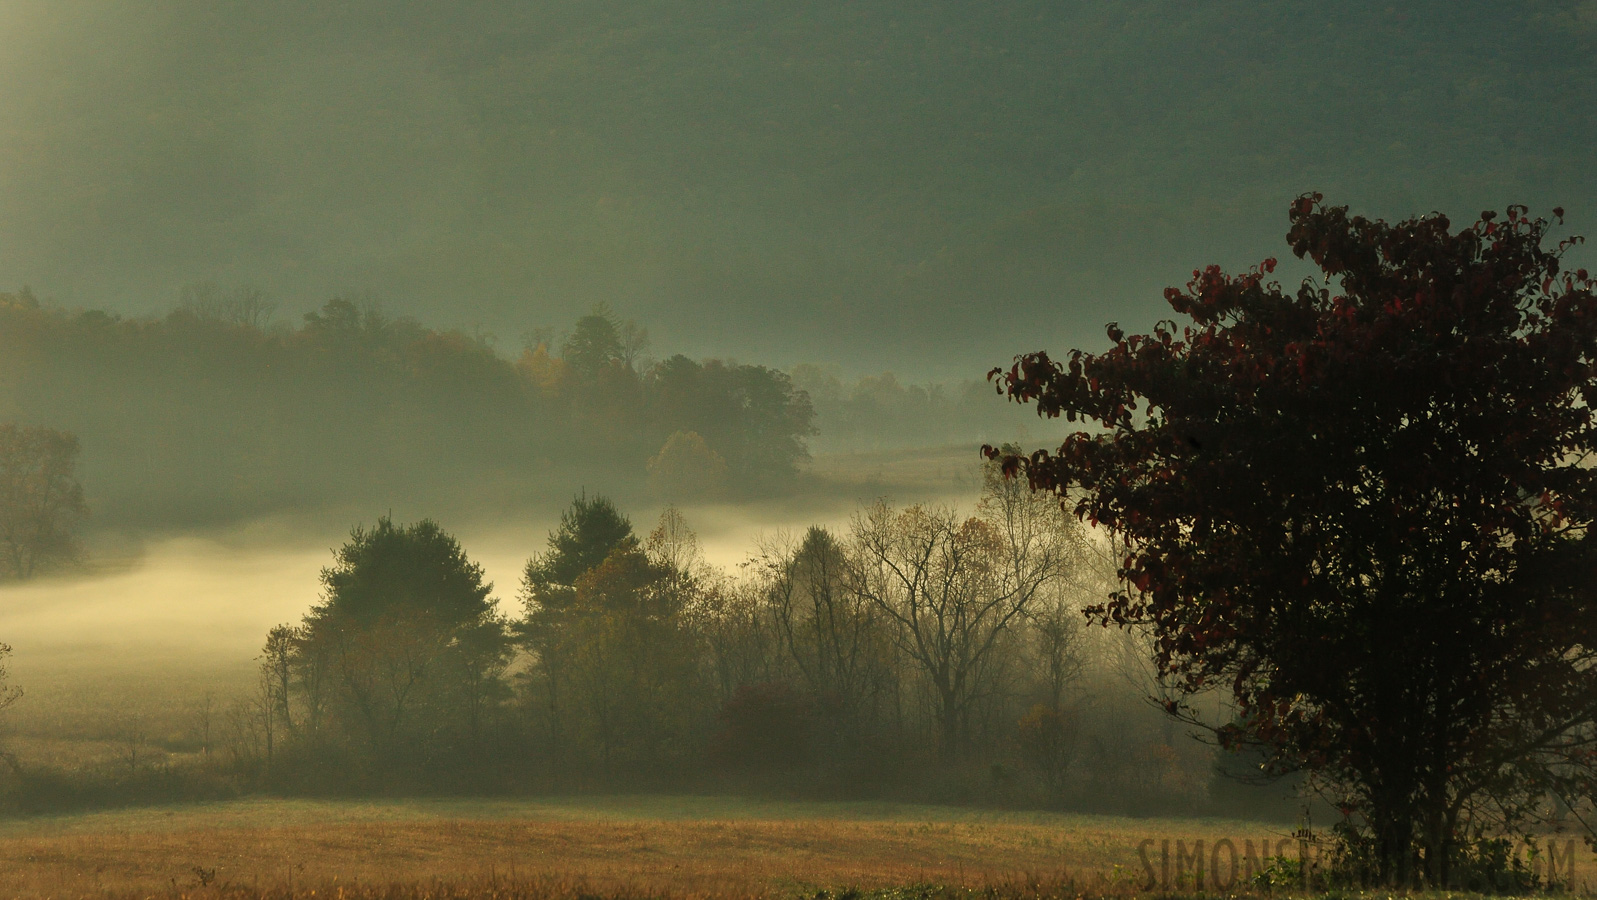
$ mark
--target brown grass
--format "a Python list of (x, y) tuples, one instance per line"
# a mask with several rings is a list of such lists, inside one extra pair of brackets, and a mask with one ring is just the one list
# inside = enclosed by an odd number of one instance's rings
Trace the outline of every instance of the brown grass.
[[(268, 895), (303, 900), (393, 898), (495, 897), (511, 900), (588, 896), (713, 898), (815, 896), (819, 888), (875, 889), (906, 885), (1007, 886), (1001, 896), (1131, 896), (1144, 874), (1136, 849), (1141, 840), (1275, 839), (1281, 827), (1242, 822), (1122, 819), (1109, 817), (987, 814), (943, 808), (853, 804), (756, 804), (712, 798), (603, 798), (554, 804), (510, 801), (400, 801), (338, 804), (297, 801), (250, 801), (9, 823), (0, 828), (0, 897), (209, 897), (240, 900)], [(1583, 850), (1577, 868), (1587, 872), (1592, 858)]]
[(598, 801), (566, 804), (462, 803), (327, 804), (258, 801), (174, 810), (102, 814), (10, 824), (0, 834), (0, 897), (66, 897), (173, 890), (214, 871), (214, 883), (253, 888), (297, 885), (370, 884), (497, 878), (581, 887), (585, 891), (730, 897), (850, 885), (866, 888), (933, 882), (964, 885), (1102, 875), (1142, 871), (1135, 846), (1144, 837), (1266, 837), (1271, 826), (1077, 817), (985, 815), (937, 808), (815, 804), (750, 804), (684, 799), (684, 819), (670, 813), (671, 801), (650, 798), (636, 802)]

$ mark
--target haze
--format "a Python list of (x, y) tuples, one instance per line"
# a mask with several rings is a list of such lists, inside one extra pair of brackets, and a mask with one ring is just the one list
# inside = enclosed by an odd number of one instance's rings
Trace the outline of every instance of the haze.
[[(1144, 334), (1172, 313), (1162, 293), (1211, 263), (1236, 273), (1274, 256), (1289, 287), (1310, 273), (1283, 242), (1290, 203), (1307, 193), (1386, 221), (1443, 211), (1457, 226), (1515, 203), (1558, 221), (1549, 241), (1597, 230), (1597, 0), (1383, 3), (992, 0), (529, 2), (0, 0), (0, 482), (56, 467), (62, 530), (37, 529), (37, 559), (0, 553), (0, 788), (0, 814), (258, 798), (270, 825), (283, 799), (467, 795), (503, 801), (553, 793), (663, 792), (666, 817), (699, 815), (684, 793), (919, 804), (881, 828), (958, 805), (1285, 822), (1314, 809), (1298, 773), (1258, 788), (1259, 755), (1219, 755), (1162, 712), (1144, 631), (1086, 628), (1083, 611), (1112, 591), (1120, 558), (1096, 528), (983, 466), (981, 446), (1052, 447), (1077, 426), (999, 397), (985, 375), (1030, 351), (1103, 350), (1108, 322)], [(36, 891), (145, 889), (150, 871), (135, 848), (118, 877), (81, 865)], [(954, 838), (927, 834), (882, 884), (921, 877), (927, 858), (964, 877)], [(1066, 858), (1028, 832), (1003, 846), (1017, 874)], [(311, 864), (324, 880), (353, 874), (329, 838)], [(1192, 693), (1193, 708), (1231, 717), (1216, 678)], [(331, 801), (292, 814), (333, 824), (363, 817)], [(959, 614), (904, 614), (933, 593), (938, 584)], [(1131, 865), (1091, 837), (1083, 866)], [(497, 871), (486, 841), (452, 872)], [(37, 495), (0, 484), (0, 518)], [(654, 892), (718, 896), (687, 883), (640, 881)], [(812, 886), (799, 872), (771, 869), (770, 884)], [(963, 632), (930, 639), (916, 630), (933, 619)], [(1573, 245), (1562, 262), (1590, 266), (1591, 249)]]
[(164, 312), (185, 282), (251, 283), (282, 302), (290, 320), (335, 295), (364, 291), (427, 323), (488, 330), (511, 352), (529, 328), (564, 325), (600, 301), (651, 328), (657, 345), (696, 356), (836, 364), (855, 374), (891, 369), (914, 380), (970, 378), (1024, 350), (1097, 344), (1106, 320), (1145, 321), (1163, 313), (1158, 292), (1209, 261), (1236, 268), (1282, 252), (1286, 202), (1308, 189), (1385, 218), (1441, 210), (1460, 217), (1513, 202), (1569, 209), (1576, 232), (1591, 222), (1593, 119), (1578, 99), (1596, 89), (1591, 62), (1597, 9), (1590, 2), (1440, 3), (917, 2), (785, 4), (680, 0), (657, 5), (577, 3), (404, 5), (357, 3), (5, 3), (0, 13), (0, 281), (70, 306)]

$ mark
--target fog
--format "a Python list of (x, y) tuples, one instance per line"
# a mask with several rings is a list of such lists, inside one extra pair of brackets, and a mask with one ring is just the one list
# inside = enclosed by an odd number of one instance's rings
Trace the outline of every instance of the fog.
[(1196, 8), (1179, 2), (820, 3), (798, 9), (720, 0), (675, 0), (666, 4), (480, 3), (398, 11), (387, 3), (232, 5), (174, 1), (155, 8), (17, 0), (0, 9), (0, 287), (26, 285), (62, 304), (144, 314), (165, 310), (186, 281), (250, 282), (280, 300), (291, 319), (335, 295), (366, 290), (430, 324), (490, 331), (511, 348), (529, 328), (565, 324), (601, 301), (654, 328), (659, 342), (690, 355), (838, 364), (853, 376), (892, 369), (917, 380), (973, 377), (1019, 351), (1100, 342), (1105, 320), (1141, 321), (1161, 314), (1159, 291), (1208, 261), (1238, 267), (1280, 254), (1287, 202), (1308, 189), (1388, 218), (1444, 209), (1459, 217), (1512, 202), (1567, 207), (1578, 231), (1592, 221), (1594, 120), (1577, 100), (1594, 90), (1591, 5), (1577, 0), (1518, 3), (1244, 3)]
[[(856, 515), (879, 499), (878, 535), (972, 542), (991, 574), (1003, 527), (978, 506), (982, 444), (1049, 447), (1074, 427), (997, 396), (986, 373), (1029, 351), (1101, 350), (1109, 321), (1142, 333), (1170, 314), (1162, 292), (1210, 263), (1236, 271), (1276, 256), (1289, 286), (1308, 271), (1283, 245), (1288, 205), (1307, 191), (1389, 220), (1443, 210), (1457, 223), (1511, 203), (1569, 211), (1556, 239), (1596, 223), (1597, 3), (1060, 2), (1056, 0), (586, 3), (85, 3), (3, 0), (0, 30), (0, 425), (53, 451), (66, 525), (0, 585), (0, 635), (21, 700), (0, 716), (21, 762), (46, 776), (39, 809), (259, 792), (747, 789), (1005, 803), (1030, 792), (1057, 806), (1212, 814), (1227, 809), (1215, 756), (1153, 713), (1141, 635), (1086, 633), (1082, 611), (1112, 588), (1088, 559), (1101, 537), (1048, 503), (1025, 508), (1058, 545), (1043, 600), (968, 640), (957, 686), (905, 631), (887, 594), (867, 596), (868, 541), (849, 541)], [(483, 567), (503, 622), (488, 616), (472, 583), (457, 622), (383, 578), (350, 588), (352, 609), (376, 595), (394, 608), (316, 619), (321, 569), (377, 531), (417, 559), (454, 545)], [(623, 534), (599, 499), (611, 500), (643, 540), (666, 509), (679, 510), (719, 581)], [(534, 575), (523, 605), (523, 569), (578, 513), (595, 517)], [(779, 535), (783, 558), (761, 569), (743, 564)], [(912, 504), (957, 506), (959, 515), (899, 515)]]
[[(348, 538), (350, 527), (373, 522), (375, 516), (341, 525), (324, 521), (276, 518), (178, 537), (159, 537), (136, 546), (108, 544), (130, 556), (97, 559), (94, 572), (66, 574), (0, 587), (0, 633), (15, 650), (13, 672), (24, 682), (29, 672), (90, 668), (215, 665), (237, 668), (238, 661), (253, 659), (269, 627), (298, 619), (322, 598), (318, 572), (332, 563), (332, 550)], [(835, 499), (821, 506), (765, 503), (682, 508), (682, 513), (698, 536), (706, 562), (732, 571), (758, 551), (760, 540), (800, 532), (814, 524), (845, 532), (859, 504)], [(528, 556), (545, 550), (549, 532), (558, 524), (559, 506), (511, 525), (473, 525), (454, 531), (473, 561), (482, 566), (505, 615), (518, 615), (517, 593)], [(977, 497), (973, 488), (940, 490), (914, 500), (972, 505)], [(649, 506), (627, 511), (640, 533), (651, 529), (661, 509)], [(973, 481), (977, 463), (972, 459), (968, 481)]]
[[(324, 598), (319, 576), (354, 526), (369, 526), (385, 512), (403, 520), (429, 515), (418, 507), (412, 518), (402, 508), (341, 520), (326, 512), (272, 516), (214, 527), (142, 536), (127, 532), (98, 533), (87, 569), (0, 587), (0, 636), (14, 648), (10, 668), (13, 682), (22, 685), (28, 696), (10, 715), (30, 720), (45, 714), (52, 695), (65, 690), (81, 696), (108, 682), (132, 680), (158, 692), (240, 694), (248, 691), (265, 633), (275, 625), (296, 622)], [(930, 482), (917, 465), (914, 480), (890, 472), (891, 460), (821, 459), (821, 465), (836, 469), (869, 466), (854, 475), (870, 479), (851, 494), (846, 487), (825, 497), (683, 506), (678, 508), (697, 537), (705, 561), (734, 575), (768, 542), (795, 536), (814, 524), (844, 534), (861, 506), (877, 499), (950, 505), (970, 510), (978, 499), (979, 465), (974, 453), (934, 454)], [(528, 557), (545, 551), (549, 534), (557, 526), (564, 503), (552, 499), (541, 508), (529, 508), (512, 522), (488, 518), (442, 519), (492, 584), (501, 614), (521, 616), (520, 589)], [(640, 534), (648, 534), (663, 509), (657, 502), (639, 498), (640, 506), (623, 508)], [(125, 699), (119, 690), (109, 706)]]

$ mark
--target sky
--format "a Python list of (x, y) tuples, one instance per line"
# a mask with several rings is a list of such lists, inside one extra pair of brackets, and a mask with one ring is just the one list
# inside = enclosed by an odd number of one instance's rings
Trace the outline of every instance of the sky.
[(1373, 3), (983, 0), (544, 2), (420, 4), (0, 0), (0, 291), (26, 285), (56, 305), (155, 315), (174, 305), (182, 284), (205, 280), (266, 290), (289, 321), (335, 295), (372, 297), (423, 322), (491, 334), (507, 354), (540, 325), (561, 329), (600, 302), (651, 329), (654, 351), (940, 379), (973, 378), (1022, 351), (1101, 346), (1106, 321), (1144, 331), (1166, 313), (1160, 292), (1209, 262), (1236, 269), (1281, 254), (1289, 200), (1308, 190), (1388, 219), (1440, 210), (1461, 222), (1513, 202), (1569, 210), (1569, 230), (1593, 232), (1597, 1)]

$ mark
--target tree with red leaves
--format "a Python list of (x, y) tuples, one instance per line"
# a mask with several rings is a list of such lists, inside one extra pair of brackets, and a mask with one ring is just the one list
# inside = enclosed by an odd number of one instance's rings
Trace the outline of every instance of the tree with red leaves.
[(989, 375), (1012, 400), (1035, 403), (1040, 415), (1093, 424), (1054, 450), (1021, 455), (983, 449), (1036, 490), (1054, 492), (1125, 547), (1120, 588), (1088, 613), (1101, 623), (1150, 627), (1158, 671), (1174, 692), (1168, 710), (1197, 723), (1192, 696), (1214, 690), (1230, 692), (1236, 717), (1209, 724), (1225, 747), (1261, 746), (1273, 771), (1304, 770), (1336, 793), (1350, 850), (1363, 850), (1364, 874), (1389, 883), (1450, 884), (1475, 863), (1483, 836), (1520, 833), (1558, 802), (1579, 810), (1597, 786), (1597, 477), (1591, 466), (1597, 446), (1597, 298), (1587, 271), (1565, 272), (1560, 260), (1579, 237), (1545, 248), (1551, 224), (1517, 205), (1456, 232), (1439, 213), (1393, 224), (1351, 215), (1313, 193), (1292, 203), (1288, 242), (1323, 272), (1289, 293), (1269, 278), (1275, 259), (1239, 276), (1210, 266), (1164, 297), (1188, 325), (1163, 320), (1144, 336), (1106, 328), (1113, 346), (1099, 354), (1072, 351), (1062, 362), (1034, 352)]

